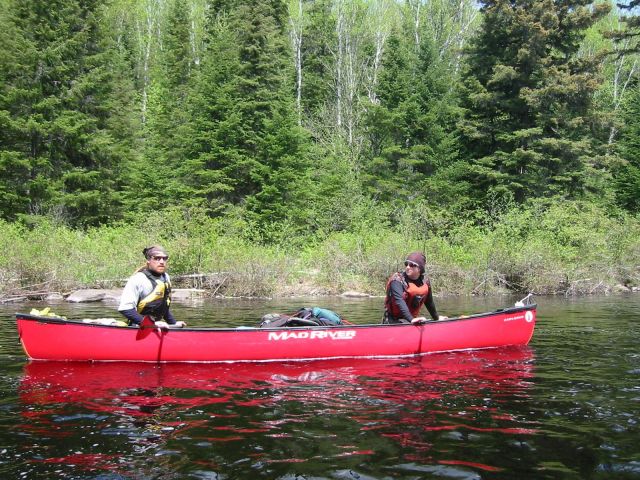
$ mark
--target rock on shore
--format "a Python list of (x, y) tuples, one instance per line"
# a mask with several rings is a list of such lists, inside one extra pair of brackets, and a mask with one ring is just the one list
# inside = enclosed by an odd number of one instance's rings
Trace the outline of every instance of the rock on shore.
[[(119, 303), (122, 292), (122, 289), (84, 289), (74, 291), (66, 297), (66, 301), (74, 303), (85, 303), (102, 301), (115, 304)], [(172, 289), (172, 301), (191, 301), (204, 297), (205, 290), (199, 289)]]

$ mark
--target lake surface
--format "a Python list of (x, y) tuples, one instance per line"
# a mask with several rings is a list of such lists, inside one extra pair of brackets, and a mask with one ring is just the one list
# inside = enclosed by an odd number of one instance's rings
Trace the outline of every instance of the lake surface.
[[(256, 364), (162, 365), (27, 362), (16, 334), (14, 312), (46, 307), (43, 303), (0, 305), (0, 478), (7, 479), (297, 479), (612, 479), (640, 478), (640, 295), (570, 299), (538, 296), (538, 323), (529, 347), (427, 355), (416, 359), (380, 360), (347, 360)], [(194, 326), (254, 326), (265, 312), (292, 312), (299, 307), (317, 305), (338, 311), (355, 324), (379, 321), (382, 299), (315, 298), (272, 300), (210, 300), (188, 305), (173, 305), (176, 316)], [(503, 297), (485, 299), (457, 298), (437, 299), (438, 311), (447, 315), (476, 313), (510, 305), (517, 299)], [(52, 305), (54, 312), (69, 317), (113, 317), (114, 304)]]

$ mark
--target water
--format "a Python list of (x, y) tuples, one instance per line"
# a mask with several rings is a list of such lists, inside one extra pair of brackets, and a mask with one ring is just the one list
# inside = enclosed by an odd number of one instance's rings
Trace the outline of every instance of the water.
[[(415, 360), (346, 360), (268, 364), (172, 365), (102, 364), (27, 362), (18, 342), (13, 312), (45, 307), (42, 303), (0, 306), (0, 479), (75, 479), (407, 479), (430, 478), (461, 479), (581, 479), (640, 478), (640, 457), (638, 415), (640, 400), (640, 295), (574, 299), (538, 297), (538, 324), (530, 347), (429, 355)], [(177, 317), (193, 325), (254, 325), (262, 314), (316, 305), (334, 309), (356, 324), (379, 319), (381, 299), (315, 299), (260, 301), (211, 301), (173, 307)], [(449, 315), (486, 311), (511, 304), (513, 299), (439, 299), (439, 311)], [(71, 317), (113, 316), (113, 304), (52, 305), (54, 312)]]

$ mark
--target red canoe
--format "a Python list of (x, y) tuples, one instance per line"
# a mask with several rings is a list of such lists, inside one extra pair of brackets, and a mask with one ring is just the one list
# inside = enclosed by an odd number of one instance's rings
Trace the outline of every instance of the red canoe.
[(43, 317), (26, 314), (16, 314), (17, 326), (20, 339), (27, 356), (35, 360), (169, 362), (220, 362), (297, 360), (308, 359), (405, 357), (445, 351), (492, 348), (513, 345), (526, 345), (533, 335), (537, 306), (533, 304), (417, 325), (408, 324), (392, 325), (345, 325), (336, 327), (238, 328), (189, 328), (162, 330), (154, 327), (146, 328), (100, 325), (52, 317)]

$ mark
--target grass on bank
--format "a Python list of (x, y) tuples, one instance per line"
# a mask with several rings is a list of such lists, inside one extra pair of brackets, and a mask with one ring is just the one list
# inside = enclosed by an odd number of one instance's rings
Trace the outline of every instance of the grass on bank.
[[(640, 286), (640, 220), (630, 216), (612, 217), (596, 205), (572, 202), (544, 208), (514, 208), (507, 211), (489, 227), (461, 223), (432, 235), (410, 224), (393, 228), (378, 225), (367, 225), (349, 232), (335, 232), (320, 240), (291, 242), (283, 241), (276, 245), (265, 245), (251, 240), (250, 232), (225, 220), (213, 220), (193, 212), (173, 210), (146, 219), (143, 225), (118, 225), (78, 231), (53, 223), (46, 218), (37, 218), (29, 224), (0, 222), (0, 298), (27, 293), (58, 292), (63, 294), (78, 288), (102, 287), (119, 288), (143, 261), (141, 250), (151, 244), (161, 243), (170, 252), (170, 271), (174, 278), (189, 274), (213, 274), (198, 279), (197, 286), (207, 289), (210, 294), (230, 296), (271, 296), (297, 294), (336, 294), (351, 290), (380, 295), (391, 272), (401, 268), (405, 255), (412, 250), (424, 250), (427, 255), (428, 270), (437, 295), (468, 294), (490, 295), (509, 292), (547, 294), (574, 294), (607, 293), (613, 289)], [(192, 278), (186, 286), (195, 285)]]

